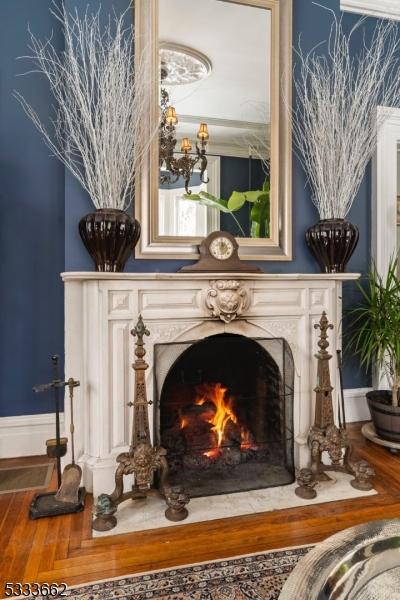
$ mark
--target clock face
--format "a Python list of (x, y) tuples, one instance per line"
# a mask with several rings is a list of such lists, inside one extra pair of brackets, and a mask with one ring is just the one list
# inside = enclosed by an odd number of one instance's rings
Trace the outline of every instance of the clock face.
[(210, 253), (215, 259), (220, 260), (225, 260), (229, 259), (232, 255), (234, 251), (234, 247), (230, 239), (223, 236), (219, 236), (214, 239), (210, 244), (209, 249)]

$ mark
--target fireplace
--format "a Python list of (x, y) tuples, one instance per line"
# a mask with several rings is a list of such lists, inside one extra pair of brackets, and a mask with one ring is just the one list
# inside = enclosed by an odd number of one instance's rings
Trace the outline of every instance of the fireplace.
[[(83, 485), (96, 497), (102, 493), (111, 493), (114, 488), (116, 457), (129, 447), (132, 424), (132, 410), (129, 405), (134, 393), (132, 329), (141, 313), (151, 334), (146, 340), (148, 368), (146, 378), (148, 399), (159, 401), (168, 372), (181, 354), (194, 344), (192, 340), (203, 340), (222, 333), (244, 336), (263, 346), (265, 339), (266, 349), (281, 371), (282, 385), (290, 391), (291, 386), (287, 361), (285, 374), (282, 362), (282, 351), (273, 353), (272, 339), (284, 338), (293, 354), (295, 367), (293, 408), (289, 407), (286, 412), (290, 439), (291, 427), (290, 413), (293, 409), (294, 464), (297, 470), (309, 466), (308, 432), (313, 422), (313, 390), (316, 380), (316, 361), (312, 359), (317, 343), (316, 325), (324, 309), (333, 323), (340, 323), (341, 315), (342, 281), (357, 279), (357, 274), (256, 274), (248, 273), (211, 275), (207, 273), (63, 273), (65, 284), (65, 370), (82, 382), (76, 393), (75, 422), (75, 454), (83, 472)], [(154, 406), (149, 409), (149, 427), (159, 442), (159, 424), (155, 427), (154, 418), (160, 416)], [(331, 348), (341, 348), (340, 328), (336, 328), (330, 333)], [(341, 389), (334, 354), (331, 371), (333, 388)], [(229, 388), (230, 383), (212, 374), (208, 382), (221, 384)], [(162, 345), (157, 351), (161, 358), (168, 355), (168, 360), (155, 360), (155, 345)], [(69, 402), (65, 402), (65, 423), (70, 421)], [(71, 462), (70, 448), (62, 463)], [(232, 302), (238, 308), (232, 315)], [(239, 397), (233, 388), (230, 393)], [(158, 388), (156, 393), (154, 387), (156, 379)]]
[(289, 344), (282, 338), (262, 339), (224, 333), (211, 336), (196, 342), (156, 344), (154, 348), (155, 356), (155, 438), (166, 450), (173, 484), (182, 484), (192, 497), (229, 493), (290, 484), (294, 481), (293, 432), (294, 364)]

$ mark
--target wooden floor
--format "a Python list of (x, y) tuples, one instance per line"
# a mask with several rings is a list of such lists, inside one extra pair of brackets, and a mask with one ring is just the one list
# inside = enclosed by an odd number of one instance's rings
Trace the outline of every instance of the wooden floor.
[[(245, 516), (97, 539), (91, 539), (91, 520), (92, 498), (88, 496), (85, 511), (80, 514), (32, 521), (28, 519), (28, 510), (33, 492), (24, 492), (0, 495), (0, 572), (1, 576), (0, 597), (4, 594), (4, 582), (39, 582), (76, 584), (151, 570), (289, 546), (315, 543), (340, 530), (356, 524), (376, 519), (400, 517), (400, 458), (362, 438), (359, 425), (352, 425), (349, 434), (356, 444), (358, 458), (365, 458), (373, 465), (377, 473), (375, 487), (379, 493), (375, 496)], [(0, 466), (14, 465), (43, 462), (43, 456), (27, 459), (10, 459), (0, 461)]]

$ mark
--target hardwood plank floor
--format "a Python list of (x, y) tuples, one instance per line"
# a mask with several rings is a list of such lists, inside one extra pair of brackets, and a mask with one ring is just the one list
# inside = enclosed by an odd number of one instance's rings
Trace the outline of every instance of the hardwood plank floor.
[[(84, 513), (34, 521), (28, 519), (28, 510), (33, 491), (0, 495), (0, 540), (2, 551), (0, 558), (0, 591), (3, 596), (5, 582), (64, 582), (69, 585), (180, 565), (289, 546), (315, 543), (340, 530), (367, 521), (386, 518), (400, 518), (400, 457), (365, 440), (360, 433), (360, 424), (350, 425), (349, 434), (356, 446), (355, 458), (367, 459), (376, 470), (375, 487), (379, 493), (375, 496), (355, 499), (193, 524), (96, 539), (91, 539), (91, 521), (92, 497), (88, 496)], [(9, 459), (0, 461), (0, 466), (42, 463), (44, 457), (33, 457), (25, 459)], [(50, 489), (56, 488), (56, 477), (54, 473)]]

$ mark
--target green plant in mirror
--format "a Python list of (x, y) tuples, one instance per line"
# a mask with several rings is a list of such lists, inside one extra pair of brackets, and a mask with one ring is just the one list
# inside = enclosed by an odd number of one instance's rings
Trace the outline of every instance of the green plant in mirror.
[(250, 237), (255, 238), (266, 238), (270, 237), (270, 184), (269, 180), (265, 180), (262, 190), (252, 190), (243, 192), (233, 191), (229, 199), (225, 200), (203, 191), (198, 194), (183, 194), (184, 199), (197, 201), (206, 206), (210, 206), (232, 216), (243, 237), (246, 237), (246, 233), (234, 213), (238, 211), (248, 202), (251, 206), (249, 215), (250, 221)]
[(367, 367), (375, 366), (386, 373), (392, 392), (392, 406), (399, 406), (398, 394), (400, 386), (400, 281), (397, 274), (398, 259), (391, 259), (387, 274), (383, 277), (377, 272), (376, 265), (372, 265), (366, 278), (366, 285), (356, 282), (363, 299), (363, 304), (347, 311), (351, 318), (350, 331), (347, 347), (359, 356), (362, 365)]

